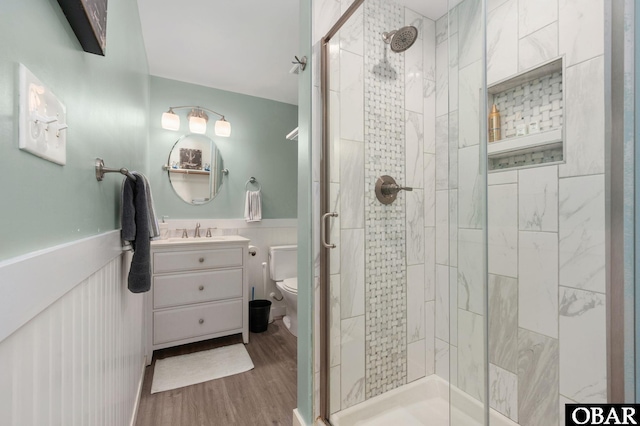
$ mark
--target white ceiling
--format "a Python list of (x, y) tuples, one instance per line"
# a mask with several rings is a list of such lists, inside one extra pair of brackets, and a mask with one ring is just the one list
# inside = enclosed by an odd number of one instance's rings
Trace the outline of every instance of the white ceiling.
[[(299, 33), (299, 0), (138, 0), (143, 35), (150, 71), (152, 75), (293, 104), (297, 104), (297, 76), (288, 73), (292, 66), (291, 62), (298, 53)], [(396, 1), (431, 19), (437, 19), (446, 13), (448, 0), (400, 0)]]
[(157, 76), (293, 104), (297, 104), (297, 76), (288, 73), (292, 66), (291, 62), (298, 53), (299, 33), (299, 0), (138, 0), (143, 35), (151, 74)]

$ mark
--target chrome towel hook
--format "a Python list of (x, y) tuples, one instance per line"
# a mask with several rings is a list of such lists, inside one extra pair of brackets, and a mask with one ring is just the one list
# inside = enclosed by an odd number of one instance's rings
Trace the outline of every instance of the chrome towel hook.
[(296, 60), (291, 62), (294, 64), (300, 65), (300, 70), (304, 71), (306, 67), (307, 63), (307, 57), (305, 56), (301, 57), (303, 58), (298, 58), (298, 56), (294, 56), (295, 59)]

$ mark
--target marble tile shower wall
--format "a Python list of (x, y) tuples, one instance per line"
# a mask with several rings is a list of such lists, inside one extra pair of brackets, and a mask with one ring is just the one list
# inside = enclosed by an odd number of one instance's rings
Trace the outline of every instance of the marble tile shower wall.
[[(489, 269), (489, 324), (490, 406), (523, 425), (563, 424), (563, 406), (570, 402), (593, 403), (606, 401), (605, 231), (604, 92), (604, 0), (489, 0), (487, 31), (487, 79), (490, 84), (561, 55), (565, 56), (566, 71), (563, 90), (565, 96), (564, 115), (566, 164), (490, 173), (488, 189)], [(460, 151), (460, 171), (464, 170)]]

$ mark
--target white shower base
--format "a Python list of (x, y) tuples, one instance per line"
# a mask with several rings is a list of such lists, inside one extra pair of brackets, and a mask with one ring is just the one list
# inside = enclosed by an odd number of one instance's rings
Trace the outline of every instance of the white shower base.
[[(438, 426), (467, 426), (482, 425), (484, 414), (483, 406), (476, 400), (454, 386), (449, 387), (449, 383), (438, 376), (431, 375), (375, 397), (357, 405), (331, 415), (331, 423), (335, 426), (386, 426), (390, 425), (415, 426), (421, 425)], [(517, 424), (491, 408), (490, 413), (490, 422), (492, 426), (517, 426)], [(451, 391), (452, 407), (449, 411), (450, 390)]]

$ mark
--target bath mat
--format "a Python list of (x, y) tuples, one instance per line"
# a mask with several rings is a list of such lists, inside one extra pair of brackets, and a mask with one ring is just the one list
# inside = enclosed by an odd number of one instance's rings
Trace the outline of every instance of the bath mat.
[(248, 371), (254, 368), (253, 363), (243, 344), (241, 343), (199, 352), (156, 360), (151, 390), (152, 394), (195, 384)]

